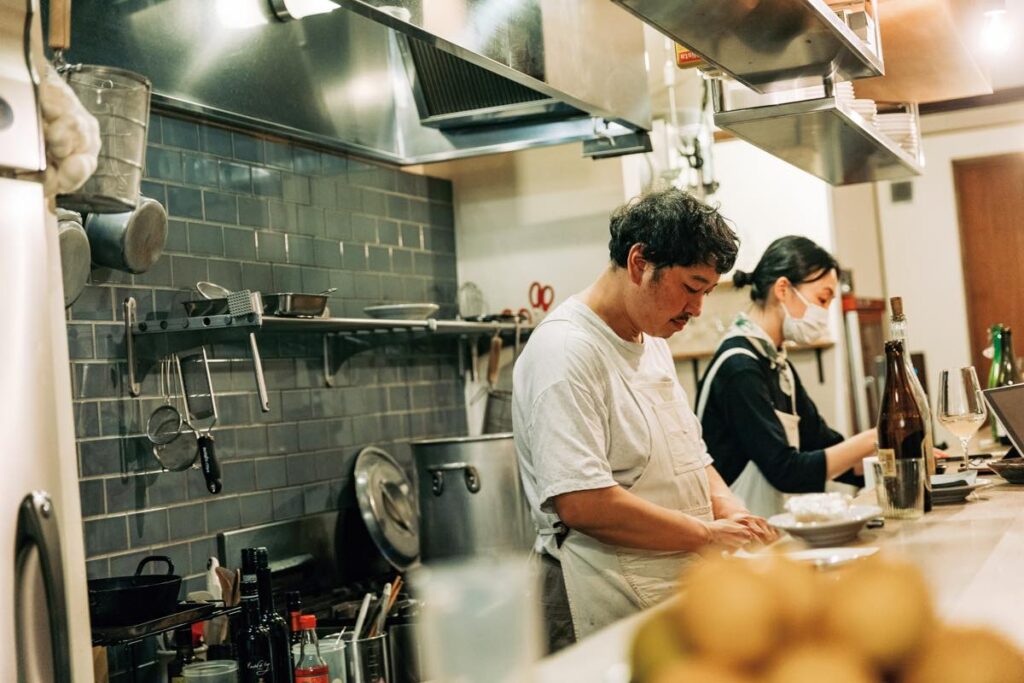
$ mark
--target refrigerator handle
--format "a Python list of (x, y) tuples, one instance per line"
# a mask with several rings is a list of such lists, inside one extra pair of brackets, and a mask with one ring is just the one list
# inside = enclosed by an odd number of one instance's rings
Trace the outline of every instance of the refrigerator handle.
[[(19, 508), (15, 553), (16, 614), (21, 618), (27, 606), (22, 604), (26, 590), (26, 571), (30, 552), (34, 547), (37, 551), (45, 594), (52, 660), (53, 683), (72, 683), (70, 642), (67, 627), (67, 613), (60, 540), (56, 515), (50, 495), (43, 491), (34, 491), (24, 498)], [(33, 683), (26, 679), (26, 664), (29, 658), (37, 656), (40, 649), (24, 642), (32, 628), (18, 629), (18, 659), (22, 665), (19, 669), (18, 683)]]

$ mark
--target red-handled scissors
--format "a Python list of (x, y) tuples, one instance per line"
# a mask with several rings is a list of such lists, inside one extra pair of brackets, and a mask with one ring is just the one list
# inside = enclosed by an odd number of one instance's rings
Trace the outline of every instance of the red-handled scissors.
[(555, 294), (553, 288), (548, 285), (543, 285), (539, 282), (534, 282), (530, 285), (529, 292), (529, 300), (531, 307), (547, 312), (553, 303)]

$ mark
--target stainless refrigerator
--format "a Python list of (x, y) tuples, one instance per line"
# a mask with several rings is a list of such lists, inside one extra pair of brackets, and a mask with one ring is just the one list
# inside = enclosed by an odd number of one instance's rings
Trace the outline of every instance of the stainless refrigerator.
[(0, 464), (0, 615), (0, 680), (25, 683), (93, 681), (82, 527), (79, 500), (69, 364), (56, 218), (47, 208), (41, 183), (46, 165), (38, 99), (38, 78), (43, 62), (38, 0), (0, 0), (0, 289), (3, 293), (3, 320), (0, 324)]

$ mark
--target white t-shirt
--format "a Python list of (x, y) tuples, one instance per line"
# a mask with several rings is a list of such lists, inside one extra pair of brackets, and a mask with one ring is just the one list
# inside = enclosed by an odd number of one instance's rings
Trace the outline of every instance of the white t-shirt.
[[(551, 529), (558, 520), (550, 500), (563, 493), (617, 486), (631, 487), (646, 468), (652, 445), (651, 426), (629, 385), (668, 379), (676, 384), (681, 398), (689, 402), (676, 376), (675, 366), (666, 340), (645, 336), (643, 344), (624, 341), (588, 306), (573, 296), (549, 314), (531, 336), (514, 368), (512, 413), (514, 438), (524, 488), (535, 524), (540, 529)], [(557, 544), (551, 535), (540, 535), (536, 547), (558, 558)], [(713, 462), (701, 440), (701, 458), (705, 465)]]

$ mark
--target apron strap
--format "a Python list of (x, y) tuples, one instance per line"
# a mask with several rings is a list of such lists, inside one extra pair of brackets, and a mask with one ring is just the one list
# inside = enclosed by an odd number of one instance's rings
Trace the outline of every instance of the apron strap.
[(753, 352), (747, 349), (737, 347), (725, 351), (714, 362), (705, 376), (701, 391), (698, 397), (696, 415), (698, 420), (702, 420), (710, 394), (710, 387), (722, 364), (728, 359), (734, 356), (745, 355), (758, 360), (758, 356)]

